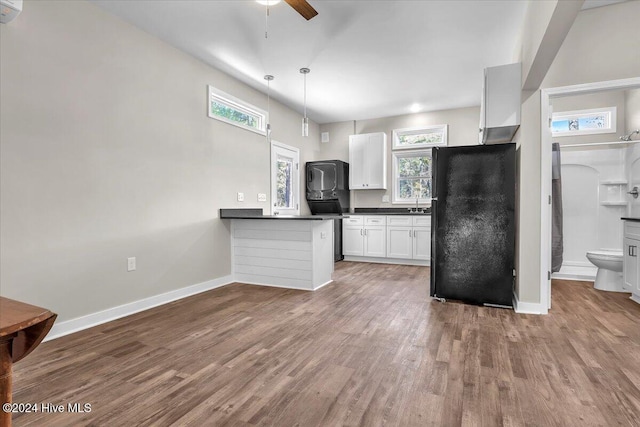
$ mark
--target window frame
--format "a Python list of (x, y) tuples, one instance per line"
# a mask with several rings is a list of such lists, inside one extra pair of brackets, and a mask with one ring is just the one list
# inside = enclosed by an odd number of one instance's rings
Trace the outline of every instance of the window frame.
[[(300, 215), (300, 202), (301, 198), (300, 193), (300, 150), (296, 147), (294, 147), (272, 140), (271, 145), (270, 163), (271, 211), (273, 215)], [(278, 156), (284, 151), (291, 156), (295, 169), (291, 175), (291, 186), (292, 206), (288, 208), (281, 208), (277, 206), (277, 164)]]
[[(435, 125), (411, 127), (398, 129), (394, 129), (392, 132), (392, 140), (393, 138), (392, 150), (415, 150), (434, 147), (437, 146), (448, 146), (448, 124), (441, 124), (439, 125)], [(427, 132), (431, 130), (441, 131), (443, 134), (443, 141), (439, 143), (425, 143), (410, 145), (400, 145), (400, 137), (406, 135), (414, 135), (422, 133), (437, 133), (435, 132)]]
[[(208, 117), (212, 118), (261, 135), (266, 136), (266, 125), (268, 121), (268, 113), (264, 110), (253, 105), (229, 94), (208, 84), (207, 99), (207, 111)], [(248, 115), (257, 117), (258, 121), (258, 127), (252, 127), (226, 118), (212, 113), (211, 102), (214, 101), (227, 107)]]
[[(399, 198), (400, 192), (399, 184), (400, 178), (398, 175), (398, 164), (400, 158), (413, 157), (430, 157), (433, 161), (432, 150), (432, 145), (431, 147), (414, 150), (396, 150), (392, 151), (392, 163), (393, 185), (392, 193), (393, 197), (392, 204), (398, 204), (411, 205), (416, 203), (415, 198), (409, 199), (403, 199)], [(427, 199), (418, 199), (418, 204), (422, 200), (422, 205), (426, 204), (431, 207), (431, 198)], [(430, 175), (428, 178), (433, 179)]]
[[(616, 133), (617, 117), (617, 107), (613, 106), (611, 107), (607, 107), (591, 109), (557, 112), (552, 113), (551, 127), (552, 138), (559, 137), (576, 136), (591, 135), (607, 133)], [(571, 131), (553, 132), (553, 123), (559, 121), (573, 119), (578, 119), (594, 115), (600, 113), (604, 113), (608, 116), (609, 126), (601, 129), (588, 129)]]

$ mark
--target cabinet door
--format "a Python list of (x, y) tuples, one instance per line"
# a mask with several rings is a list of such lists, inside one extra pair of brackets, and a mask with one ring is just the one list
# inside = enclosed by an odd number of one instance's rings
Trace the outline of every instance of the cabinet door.
[(431, 250), (431, 231), (430, 227), (415, 227), (413, 230), (413, 259), (420, 260), (430, 260)]
[(364, 256), (375, 257), (386, 257), (386, 226), (367, 226), (364, 230)]
[(386, 167), (386, 133), (374, 133), (368, 135), (368, 139), (366, 143), (366, 158), (365, 163), (366, 189), (387, 189), (386, 180), (387, 176)]
[(367, 135), (351, 135), (349, 138), (349, 185), (350, 189), (364, 189), (366, 182), (365, 170), (366, 158), (366, 146), (368, 139)]
[(343, 225), (343, 255), (363, 256), (363, 247), (364, 239), (363, 230), (362, 226), (355, 226)]
[(389, 258), (398, 258), (411, 259), (413, 252), (413, 228), (405, 226), (389, 226), (387, 229), (387, 245), (386, 256)]
[(637, 254), (640, 241), (633, 240), (628, 238), (624, 238), (624, 248), (623, 273), (624, 279), (623, 284), (623, 288), (633, 293), (638, 285), (638, 278), (637, 274), (638, 266), (638, 259)]

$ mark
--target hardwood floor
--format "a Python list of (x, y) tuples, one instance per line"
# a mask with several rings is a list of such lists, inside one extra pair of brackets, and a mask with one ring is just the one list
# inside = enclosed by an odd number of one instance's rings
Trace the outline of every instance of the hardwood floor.
[(318, 291), (308, 292), (235, 284), (153, 309), (41, 345), (31, 356), (14, 366), (14, 402), (91, 403), (91, 413), (38, 413), (14, 415), (14, 426), (131, 426), (135, 425), (244, 426), (334, 426), (349, 425), (446, 426), (469, 425), (541, 426), (640, 425), (640, 306), (629, 300), (627, 295), (595, 291), (590, 283), (559, 281), (553, 283), (553, 308), (549, 316), (519, 315), (509, 310), (432, 301), (428, 296), (428, 268), (343, 262), (337, 264), (334, 283)]

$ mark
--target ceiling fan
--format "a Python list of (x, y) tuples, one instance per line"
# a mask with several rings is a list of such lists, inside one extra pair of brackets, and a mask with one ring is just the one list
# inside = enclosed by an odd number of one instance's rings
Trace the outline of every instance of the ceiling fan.
[(307, 20), (309, 20), (319, 14), (306, 0), (285, 0), (285, 2), (291, 6), (295, 10), (303, 17)]
[[(303, 17), (307, 20), (309, 20), (319, 14), (306, 0), (285, 0), (285, 2), (291, 6), (295, 10)], [(259, 3), (266, 6), (272, 6), (280, 2), (280, 0), (255, 0)]]

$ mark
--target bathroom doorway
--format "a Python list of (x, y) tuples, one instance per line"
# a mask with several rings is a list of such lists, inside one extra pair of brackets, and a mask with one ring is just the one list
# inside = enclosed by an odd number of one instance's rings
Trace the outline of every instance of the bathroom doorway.
[[(557, 178), (557, 173), (552, 173), (552, 142), (559, 142), (561, 154), (564, 218), (563, 241), (564, 246), (562, 267), (553, 277), (579, 280), (594, 280), (596, 269), (586, 257), (587, 250), (607, 249), (622, 251), (622, 222), (619, 218), (634, 213), (640, 216), (640, 204), (631, 202), (626, 193), (635, 185), (640, 185), (640, 144), (632, 144), (619, 140), (640, 126), (640, 78), (627, 79), (547, 89), (541, 91), (541, 271), (541, 307), (551, 308), (552, 236), (552, 177)], [(589, 121), (591, 113), (597, 113), (598, 122)], [(602, 119), (607, 113), (609, 122)], [(637, 134), (632, 140), (640, 139)]]

